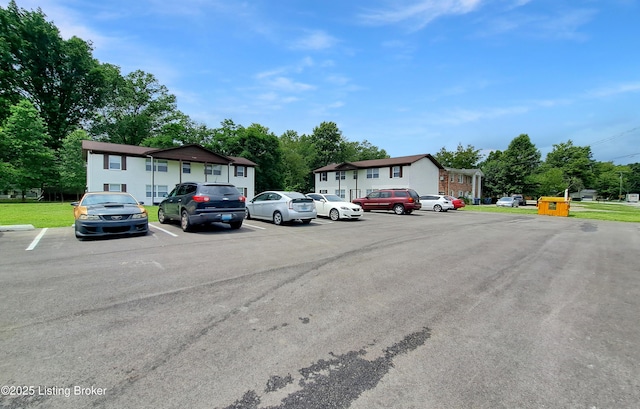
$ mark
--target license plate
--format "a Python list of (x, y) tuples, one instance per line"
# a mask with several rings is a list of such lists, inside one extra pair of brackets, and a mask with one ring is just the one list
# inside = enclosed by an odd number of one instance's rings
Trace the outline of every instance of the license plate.
[(221, 219), (223, 220), (221, 221), (228, 221), (232, 220), (232, 215), (228, 214), (224, 214)]

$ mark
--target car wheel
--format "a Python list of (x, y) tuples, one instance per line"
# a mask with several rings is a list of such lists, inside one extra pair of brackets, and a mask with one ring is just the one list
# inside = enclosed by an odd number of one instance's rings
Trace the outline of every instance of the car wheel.
[(231, 229), (239, 229), (242, 225), (242, 221), (236, 221), (229, 223)]
[(283, 222), (283, 218), (281, 213), (277, 211), (273, 214), (273, 221), (275, 225), (281, 225)]
[(336, 209), (331, 209), (330, 213), (329, 211), (329, 216), (332, 221), (338, 221), (340, 217), (339, 215), (339, 211)]
[(436, 212), (440, 212), (442, 211), (442, 207), (440, 205), (436, 204), (435, 206), (434, 204), (433, 210)]
[(181, 214), (181, 226), (183, 231), (186, 232), (190, 231), (192, 226), (191, 225), (188, 214), (186, 210), (183, 210)]
[(394, 204), (393, 210), (397, 215), (401, 215), (404, 214), (405, 210), (403, 205), (401, 204), (396, 204), (395, 206)]
[(303, 219), (302, 222), (304, 224), (310, 224), (311, 220), (312, 219)]
[(159, 208), (158, 213), (158, 220), (160, 224), (166, 224), (167, 222), (166, 216), (164, 210), (161, 208)]
[(249, 211), (246, 207), (245, 210), (245, 218), (247, 219), (251, 219), (251, 216)]

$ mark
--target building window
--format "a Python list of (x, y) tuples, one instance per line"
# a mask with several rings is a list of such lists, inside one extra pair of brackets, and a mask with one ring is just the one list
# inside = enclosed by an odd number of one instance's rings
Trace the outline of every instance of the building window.
[(463, 183), (464, 179), (463, 180), (464, 176), (462, 175), (458, 175), (458, 183)]
[(183, 162), (182, 165), (182, 173), (186, 174), (190, 174), (191, 172), (191, 166), (190, 162)]
[(244, 166), (235, 166), (235, 174), (234, 176), (238, 177), (242, 177), (246, 176), (246, 167)]
[(336, 189), (335, 192), (336, 195), (344, 199), (346, 194), (345, 189)]
[[(168, 196), (168, 185), (155, 185), (155, 191), (153, 197), (164, 197)], [(151, 186), (152, 185), (146, 185), (146, 197), (152, 198)]]
[(375, 179), (379, 178), (379, 168), (369, 168), (371, 169), (367, 169), (367, 179)]
[(327, 172), (321, 172), (320, 175), (320, 181), (327, 181)]
[(121, 188), (124, 187), (120, 184), (105, 184), (104, 189), (105, 187), (105, 191), (114, 192), (121, 192), (125, 191)]
[(338, 180), (345, 180), (346, 178), (346, 171), (336, 171), (336, 174), (335, 179)]
[(122, 168), (122, 157), (120, 156), (113, 155), (109, 155), (109, 169), (112, 170), (121, 170)]
[(218, 175), (216, 176), (222, 175), (222, 166), (220, 165), (213, 165), (213, 175)]
[(453, 173), (451, 174), (450, 175), (450, 182), (454, 182), (455, 181), (455, 177)]
[(356, 179), (358, 179), (358, 172), (357, 170), (353, 172), (353, 177), (354, 181)]
[(320, 192), (322, 194), (327, 194), (328, 190), (324, 189), (321, 189)]
[[(154, 171), (161, 172), (168, 172), (168, 161), (166, 160), (154, 160)], [(146, 162), (146, 171), (151, 171), (151, 159), (147, 157)]]
[(212, 165), (208, 164), (205, 164), (205, 168), (204, 171), (205, 175), (212, 175), (213, 171), (213, 169)]
[(393, 166), (392, 171), (392, 178), (401, 178), (402, 176), (402, 167), (400, 166)]

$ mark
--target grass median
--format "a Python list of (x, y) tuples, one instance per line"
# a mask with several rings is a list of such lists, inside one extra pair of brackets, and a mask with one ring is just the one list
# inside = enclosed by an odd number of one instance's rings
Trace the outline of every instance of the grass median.
[[(0, 202), (0, 225), (32, 225), (37, 228), (68, 227), (74, 224), (73, 209), (69, 202), (37, 202)], [(569, 214), (569, 218), (580, 218), (585, 219), (640, 223), (640, 207), (616, 203), (572, 202)], [(532, 205), (515, 208), (504, 208), (493, 205), (468, 205), (460, 210), (467, 212), (483, 212), (537, 215), (537, 207)], [(156, 222), (158, 206), (145, 206), (149, 214), (149, 222)]]
[[(6, 202), (0, 203), (0, 225), (32, 225), (37, 228), (42, 228), (63, 227), (72, 226), (74, 222), (73, 209), (69, 202), (37, 202)], [(149, 222), (157, 221), (157, 206), (145, 206), (149, 214)]]

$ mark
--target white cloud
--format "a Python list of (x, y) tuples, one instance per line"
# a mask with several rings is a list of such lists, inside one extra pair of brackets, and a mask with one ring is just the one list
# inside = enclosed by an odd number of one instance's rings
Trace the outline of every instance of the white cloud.
[(323, 31), (315, 31), (309, 33), (303, 37), (295, 41), (291, 46), (293, 49), (304, 50), (320, 50), (330, 48), (337, 44), (338, 40)]
[(387, 9), (373, 10), (360, 15), (361, 21), (367, 24), (380, 25), (388, 25), (409, 22), (413, 22), (414, 29), (420, 29), (427, 25), (432, 21), (442, 16), (466, 14), (476, 10), (480, 7), (482, 0), (421, 0), (419, 1), (404, 1), (392, 8)]
[(612, 86), (595, 89), (587, 92), (586, 96), (590, 98), (598, 98), (609, 97), (629, 93), (640, 92), (640, 82), (632, 82), (628, 83), (618, 84)]

